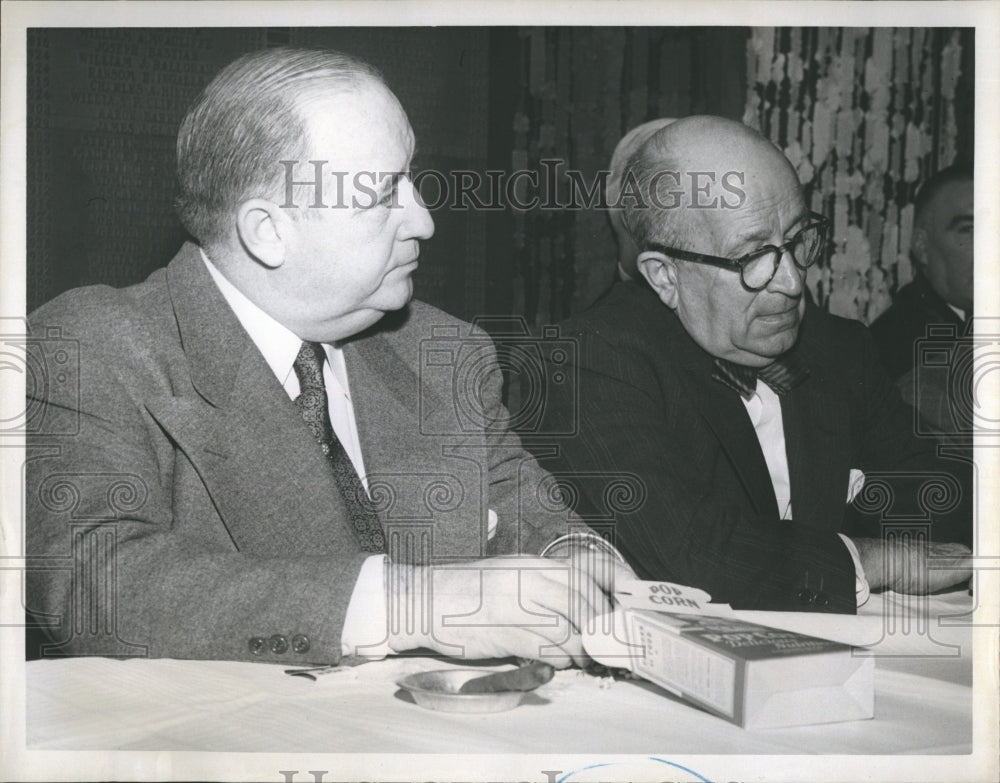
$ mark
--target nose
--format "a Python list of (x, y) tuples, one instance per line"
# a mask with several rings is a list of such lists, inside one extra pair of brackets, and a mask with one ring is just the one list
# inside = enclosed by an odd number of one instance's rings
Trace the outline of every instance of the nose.
[(799, 297), (803, 291), (806, 271), (799, 268), (795, 263), (790, 252), (784, 249), (778, 267), (773, 278), (767, 287), (771, 291), (783, 294), (790, 297)]
[(403, 177), (399, 184), (400, 205), (404, 211), (404, 218), (401, 230), (404, 239), (429, 239), (434, 233), (435, 228), (433, 220), (430, 214), (409, 177)]

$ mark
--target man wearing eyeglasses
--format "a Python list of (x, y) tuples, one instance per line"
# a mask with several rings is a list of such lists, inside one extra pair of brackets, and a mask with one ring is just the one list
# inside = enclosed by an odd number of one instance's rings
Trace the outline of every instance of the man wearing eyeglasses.
[[(915, 497), (902, 497), (937, 476), (954, 495), (963, 490), (930, 445), (913, 438), (910, 413), (879, 365), (876, 350), (864, 326), (829, 315), (806, 302), (805, 270), (825, 254), (830, 223), (808, 209), (793, 167), (768, 140), (738, 122), (699, 115), (676, 122), (652, 135), (632, 157), (628, 168), (638, 196), (625, 204), (625, 222), (640, 251), (637, 268), (650, 287), (622, 282), (593, 309), (564, 323), (564, 335), (579, 341), (579, 421), (558, 421), (571, 407), (557, 404), (549, 412), (552, 432), (575, 431), (559, 444), (555, 470), (577, 485), (577, 511), (586, 517), (615, 518), (616, 543), (641, 577), (693, 585), (738, 608), (840, 612), (854, 612), (873, 589), (927, 592), (968, 579), (966, 547), (952, 543), (968, 520), (955, 519), (947, 502), (939, 505), (928, 542), (919, 535), (905, 543), (883, 533), (876, 507), (883, 485), (893, 492), (893, 512), (921, 513)], [(615, 473), (637, 477), (641, 495), (619, 504), (595, 477)], [(933, 571), (926, 567), (926, 555), (940, 556)], [(911, 474), (899, 485), (886, 472)]]

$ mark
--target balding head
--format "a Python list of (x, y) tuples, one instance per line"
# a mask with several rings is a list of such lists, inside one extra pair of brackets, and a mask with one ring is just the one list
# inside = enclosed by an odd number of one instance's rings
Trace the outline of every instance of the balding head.
[[(822, 247), (823, 221), (810, 217), (793, 166), (766, 138), (742, 124), (721, 117), (697, 116), (682, 119), (654, 133), (630, 159), (625, 180), (634, 176), (636, 199), (623, 198), (625, 222), (639, 250), (638, 269), (665, 304), (673, 310), (695, 342), (712, 355), (750, 366), (764, 366), (794, 345), (804, 307), (804, 269), (797, 265), (790, 252), (775, 253), (766, 249), (781, 247), (795, 239), (796, 251), (813, 263)], [(758, 285), (750, 286), (742, 279), (740, 268), (752, 260)], [(778, 259), (773, 267), (767, 259)]]
[(622, 187), (622, 181), (626, 165), (635, 153), (648, 138), (661, 129), (674, 122), (675, 118), (659, 118), (644, 123), (633, 128), (623, 136), (614, 149), (610, 163), (610, 172), (606, 188), (610, 224), (614, 232), (618, 249), (618, 270), (620, 279), (634, 279), (638, 277), (636, 258), (639, 251), (624, 224), (622, 209), (618, 205)]
[(691, 249), (677, 243), (704, 230), (703, 217), (715, 217), (716, 211), (735, 212), (756, 193), (758, 197), (769, 198), (767, 191), (780, 180), (786, 180), (798, 188), (798, 180), (790, 163), (771, 142), (749, 127), (729, 119), (704, 114), (681, 119), (654, 133), (636, 151), (626, 165), (643, 197), (642, 203), (625, 200), (624, 222), (636, 244), (642, 247), (650, 241)]

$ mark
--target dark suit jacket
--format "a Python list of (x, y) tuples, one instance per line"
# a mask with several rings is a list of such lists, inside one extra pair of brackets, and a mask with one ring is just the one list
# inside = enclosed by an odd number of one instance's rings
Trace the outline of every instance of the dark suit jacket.
[[(616, 542), (641, 576), (702, 587), (716, 599), (743, 608), (855, 612), (855, 573), (848, 551), (837, 532), (879, 535), (878, 516), (866, 515), (847, 505), (850, 470), (859, 469), (869, 477), (867, 501), (873, 509), (880, 501), (876, 472), (942, 470), (931, 446), (912, 437), (912, 417), (878, 363), (874, 346), (864, 326), (809, 308), (796, 346), (808, 360), (811, 377), (781, 400), (795, 521), (781, 521), (762, 450), (739, 394), (711, 378), (714, 360), (691, 340), (677, 318), (650, 289), (623, 283), (592, 309), (563, 323), (561, 338), (576, 341), (578, 384), (553, 385), (548, 403), (546, 433), (575, 432), (571, 437), (535, 437), (533, 448), (557, 445), (560, 457), (543, 463), (575, 487), (576, 510), (590, 521), (614, 517)], [(918, 511), (897, 496), (892, 513)], [(631, 493), (608, 491), (616, 477)]]
[[(214, 285), (195, 247), (187, 244), (169, 265), (138, 285), (121, 290), (99, 287), (71, 290), (31, 314), (29, 346), (43, 382), (28, 385), (32, 421), (26, 477), (28, 551), (36, 566), (29, 575), (29, 609), (53, 622), (57, 653), (303, 662), (339, 660), (342, 621), (365, 552), (360, 551), (329, 468), (302, 418)], [(485, 431), (480, 419), (462, 418), (453, 394), (454, 365), (474, 355), (481, 367), (495, 367), (492, 343), (465, 323), (418, 301), (344, 346), (368, 482), (395, 559), (406, 559), (423, 544), (437, 561), (513, 552), (536, 552), (565, 529), (569, 512), (531, 504), (544, 474), (503, 426)], [(498, 369), (481, 390), (482, 418), (503, 421)], [(271, 636), (297, 641), (305, 650), (272, 651)], [(497, 533), (488, 539), (488, 509), (499, 514)], [(249, 639), (269, 640), (263, 651), (251, 652)], [(421, 360), (427, 347), (438, 350), (435, 362)]]
[(953, 328), (956, 336), (961, 336), (964, 331), (963, 321), (932, 288), (924, 275), (918, 272), (914, 280), (897, 291), (892, 306), (877, 319), (870, 327), (883, 362), (894, 381), (912, 371), (915, 361), (916, 342), (927, 337), (927, 327), (933, 325)]

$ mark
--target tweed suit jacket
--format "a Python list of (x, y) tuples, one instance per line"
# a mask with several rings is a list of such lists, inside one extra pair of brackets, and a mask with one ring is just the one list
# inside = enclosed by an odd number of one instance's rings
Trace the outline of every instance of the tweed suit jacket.
[[(591, 309), (563, 323), (560, 338), (576, 344), (577, 384), (553, 386), (546, 432), (572, 434), (547, 440), (560, 454), (542, 465), (575, 484), (575, 508), (585, 519), (614, 519), (615, 541), (641, 577), (666, 580), (704, 588), (716, 600), (749, 609), (855, 612), (855, 569), (839, 533), (879, 536), (883, 512), (926, 518), (912, 494), (938, 471), (957, 471), (954, 462), (936, 458), (933, 445), (912, 436), (912, 416), (878, 363), (875, 348), (864, 326), (808, 308), (796, 347), (811, 369), (809, 380), (780, 398), (795, 521), (782, 521), (760, 444), (739, 393), (712, 379), (713, 359), (688, 336), (676, 315), (646, 286), (622, 283)], [(870, 481), (861, 506), (847, 502), (852, 469), (864, 472)], [(624, 500), (606, 492), (607, 477), (616, 475), (633, 487)], [(893, 488), (892, 509), (880, 508), (879, 483), (884, 477)], [(948, 488), (969, 491), (956, 479)], [(952, 530), (940, 531), (945, 540), (955, 540)], [(887, 471), (910, 474), (885, 478)]]
[[(330, 468), (297, 410), (209, 277), (196, 246), (189, 244), (165, 267), (131, 288), (91, 287), (68, 292), (32, 313), (28, 343), (48, 381), (29, 387), (29, 409), (33, 414), (26, 472), (27, 552), (40, 566), (28, 574), (28, 609), (47, 620), (58, 654), (125, 654), (164, 657), (298, 662), (338, 661), (343, 618), (365, 553), (360, 550)], [(454, 376), (471, 356), (483, 368), (496, 370), (492, 342), (462, 322), (426, 304), (416, 302), (343, 345), (370, 492), (387, 535), (390, 556), (400, 560), (445, 562), (502, 553), (535, 553), (567, 528), (568, 511), (532, 502), (546, 476), (503, 424), (500, 371), (485, 373), (477, 416), (468, 416), (468, 400), (456, 402)], [(495, 510), (499, 523), (490, 531), (489, 509)]]

